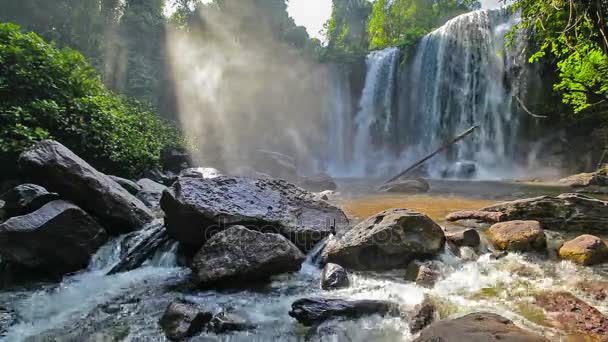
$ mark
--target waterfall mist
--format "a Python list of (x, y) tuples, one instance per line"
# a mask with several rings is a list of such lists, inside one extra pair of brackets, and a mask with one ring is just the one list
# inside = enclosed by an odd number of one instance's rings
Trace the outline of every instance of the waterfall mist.
[(264, 21), (249, 15), (248, 2), (224, 9), (222, 13), (211, 10), (200, 11), (203, 32), (169, 31), (167, 36), (173, 79), (175, 83), (179, 118), (182, 129), (194, 143), (192, 154), (198, 164), (230, 169), (250, 164), (257, 150), (263, 149), (280, 152), (296, 157), (301, 170), (317, 169), (314, 161), (322, 159), (318, 154), (326, 154), (327, 136), (325, 114), (328, 110), (328, 97), (332, 89), (327, 67), (316, 64), (275, 37), (269, 26)]

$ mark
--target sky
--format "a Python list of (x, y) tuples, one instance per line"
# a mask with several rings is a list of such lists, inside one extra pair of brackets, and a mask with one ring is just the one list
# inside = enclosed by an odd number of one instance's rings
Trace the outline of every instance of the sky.
[[(304, 26), (311, 37), (314, 37), (323, 40), (321, 33), (324, 23), (331, 17), (331, 4), (332, 0), (289, 0), (288, 11), (290, 15), (298, 25)], [(482, 6), (485, 8), (493, 8), (498, 7), (499, 0), (482, 0)]]

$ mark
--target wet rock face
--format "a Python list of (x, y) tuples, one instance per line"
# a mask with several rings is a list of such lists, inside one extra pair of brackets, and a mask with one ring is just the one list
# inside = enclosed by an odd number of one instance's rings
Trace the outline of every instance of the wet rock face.
[(397, 193), (425, 193), (430, 191), (430, 185), (425, 180), (421, 178), (415, 179), (405, 179), (399, 180), (383, 185), (379, 190), (380, 192)]
[(525, 252), (528, 251), (538, 251), (544, 249), (547, 244), (545, 235), (540, 223), (536, 221), (507, 221), (509, 222), (498, 223), (490, 227), (486, 233), (489, 238), (496, 247), (501, 250)]
[(191, 248), (198, 249), (215, 233), (233, 225), (244, 225), (254, 230), (278, 233), (286, 237), (303, 250), (307, 251), (332, 232), (334, 223), (339, 226), (347, 224), (348, 220), (341, 210), (323, 201), (316, 200), (312, 194), (285, 181), (236, 177), (220, 176), (212, 179), (190, 178), (182, 177), (168, 190), (163, 193), (161, 206), (165, 213), (168, 232), (174, 239)]
[(359, 270), (385, 270), (399, 268), (405, 268), (409, 262), (415, 259), (432, 257), (442, 250), (445, 242), (443, 230), (426, 215), (408, 209), (389, 209), (369, 218), (343, 234), (338, 233), (338, 238), (330, 240), (324, 252), (324, 259), (328, 262), (337, 263), (347, 268)]
[(591, 235), (582, 235), (574, 239), (566, 242), (559, 250), (559, 257), (564, 260), (569, 260), (578, 264), (588, 266), (608, 262), (608, 247), (604, 241), (598, 237)]
[(57, 192), (64, 198), (80, 206), (97, 217), (110, 233), (115, 234), (136, 230), (154, 219), (148, 208), (126, 190), (103, 173), (99, 172), (64, 146), (57, 142), (49, 140), (44, 140), (19, 156), (19, 163), (23, 176), (36, 182), (51, 191)]
[(555, 293), (544, 293), (535, 297), (537, 305), (543, 308), (546, 312), (547, 323), (556, 328), (574, 336), (592, 338), (592, 340), (604, 341), (608, 335), (608, 318), (595, 308), (567, 292), (559, 292)]
[(608, 231), (608, 202), (578, 194), (563, 194), (556, 197), (544, 196), (507, 202), (484, 208), (477, 211), (458, 212), (450, 214), (447, 218), (452, 221), (468, 219), (477, 219), (488, 222), (498, 222), (520, 220), (532, 220), (539, 221), (545, 229), (559, 231)]
[(44, 205), (52, 201), (60, 199), (59, 195), (56, 193), (50, 193), (43, 187), (33, 184), (23, 184), (15, 187), (6, 192), (0, 198), (5, 202), (4, 209), (6, 218), (10, 217), (24, 215), (39, 209)]
[(200, 334), (205, 328), (212, 318), (212, 313), (200, 311), (195, 305), (176, 301), (170, 304), (161, 318), (159, 324), (162, 329), (169, 340), (176, 341), (181, 341), (187, 338)]
[(298, 271), (305, 257), (297, 247), (284, 237), (278, 234), (268, 233), (262, 233), (250, 230), (242, 226), (235, 226), (214, 235), (201, 249), (195, 256), (192, 263), (193, 274), (195, 282), (202, 287), (220, 286), (235, 287), (242, 287), (253, 281), (265, 280), (274, 275)]
[(161, 211), (160, 202), (162, 197), (163, 191), (167, 189), (167, 187), (159, 183), (153, 181), (149, 179), (143, 178), (136, 183), (140, 186), (141, 190), (137, 193), (136, 197), (140, 200), (150, 209), (157, 213)]
[(324, 268), (321, 277), (321, 288), (324, 290), (330, 290), (344, 288), (349, 287), (350, 283), (349, 277), (347, 272), (344, 268), (339, 265), (331, 263), (327, 263)]
[(63, 274), (79, 270), (87, 266), (90, 258), (107, 239), (106, 231), (97, 222), (81, 209), (70, 203), (60, 200), (48, 203), (35, 212), (22, 216), (13, 217), (0, 225), (0, 253), (4, 259), (30, 268), (41, 269), (51, 274)]
[(305, 326), (311, 326), (319, 324), (329, 320), (340, 318), (346, 318), (355, 319), (369, 315), (398, 316), (400, 313), (398, 305), (392, 302), (372, 300), (354, 300), (350, 301), (338, 299), (308, 298), (298, 300), (293, 303), (289, 315)]
[(509, 320), (499, 315), (488, 313), (473, 313), (460, 318), (442, 320), (432, 324), (426, 328), (421, 332), (419, 337), (414, 340), (416, 342), (486, 342), (490, 341), (513, 342), (549, 342), (545, 338), (532, 332), (521, 329)]

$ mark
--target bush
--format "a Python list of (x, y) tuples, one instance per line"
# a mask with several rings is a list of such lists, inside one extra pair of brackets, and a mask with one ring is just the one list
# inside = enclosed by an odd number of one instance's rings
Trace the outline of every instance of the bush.
[(44, 139), (56, 139), (102, 171), (127, 177), (136, 177), (145, 170), (159, 166), (161, 151), (165, 148), (181, 145), (180, 138), (175, 127), (163, 121), (147, 107), (142, 104), (113, 93), (105, 88), (98, 74), (79, 52), (68, 49), (60, 49), (46, 42), (34, 33), (24, 33), (14, 24), (0, 23), (0, 162), (3, 166), (0, 175), (6, 177), (15, 175), (15, 161), (18, 155), (37, 141)]

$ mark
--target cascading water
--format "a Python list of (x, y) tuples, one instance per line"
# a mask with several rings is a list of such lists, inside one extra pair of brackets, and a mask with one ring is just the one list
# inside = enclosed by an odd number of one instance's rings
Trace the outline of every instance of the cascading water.
[(510, 10), (481, 10), (462, 15), (449, 21), (442, 27), (424, 37), (418, 45), (413, 62), (406, 71), (402, 88), (400, 127), (404, 133), (409, 154), (420, 156), (439, 146), (445, 141), (475, 124), (479, 126), (478, 131), (451, 148), (449, 152), (438, 157), (429, 164), (430, 175), (434, 177), (450, 177), (458, 174), (452, 167), (459, 162), (477, 166), (478, 177), (487, 178), (490, 170), (495, 175), (503, 176), (499, 170), (514, 173), (514, 143), (518, 134), (519, 120), (512, 107), (512, 99), (520, 91), (518, 77), (521, 69), (520, 58), (505, 47), (505, 36), (515, 24), (515, 19)]
[(353, 160), (350, 170), (352, 176), (364, 176), (375, 172), (390, 153), (389, 141), (385, 137), (389, 135), (393, 119), (391, 114), (394, 112), (393, 103), (395, 96), (396, 74), (400, 53), (399, 48), (389, 48), (384, 50), (371, 52), (367, 58), (367, 73), (364, 87), (360, 101), (359, 110), (355, 118), (355, 126)]

